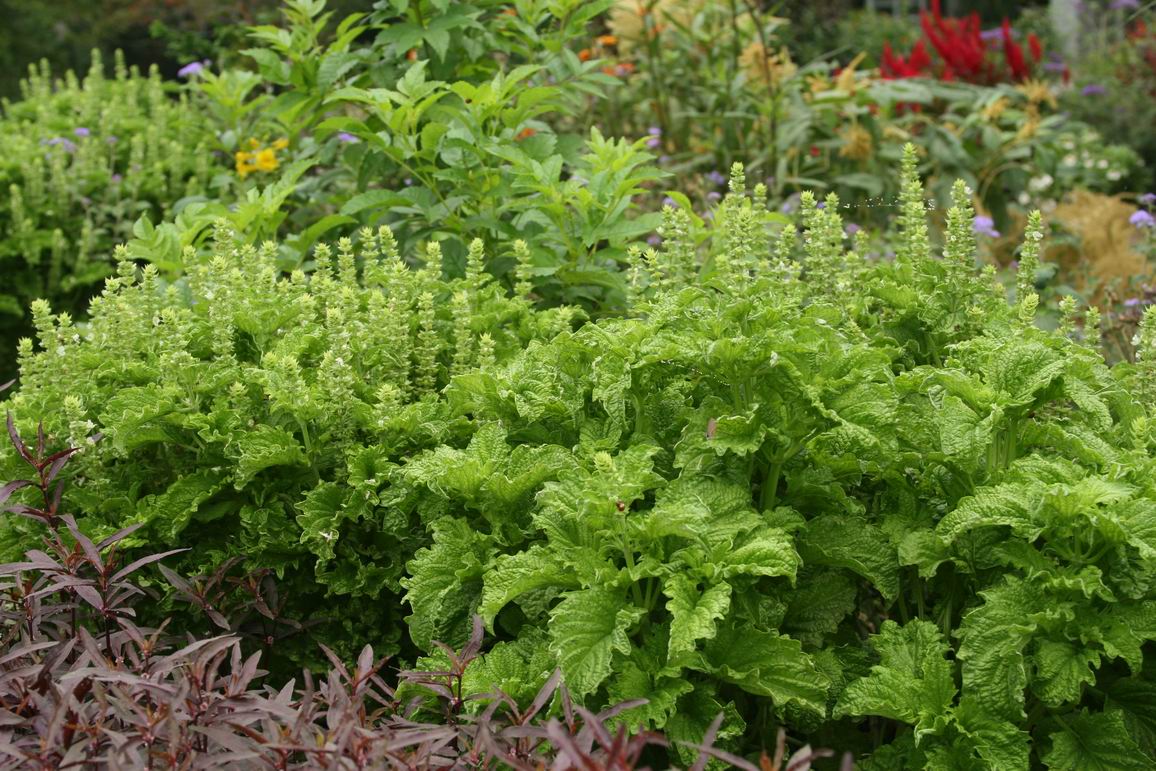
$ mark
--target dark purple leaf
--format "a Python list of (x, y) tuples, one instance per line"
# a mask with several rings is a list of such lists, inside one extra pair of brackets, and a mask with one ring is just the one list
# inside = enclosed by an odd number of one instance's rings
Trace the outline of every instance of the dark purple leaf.
[(33, 483), (28, 480), (15, 480), (0, 487), (0, 505), (9, 499), (12, 494), (17, 491), (29, 486)]
[(143, 567), (178, 553), (189, 551), (189, 548), (180, 548), (139, 558), (118, 571), (111, 577), (110, 581), (114, 583), (119, 581)]
[(7, 427), (10, 439), (20, 455), (31, 464), (33, 458), (26, 448), (16, 428), (12, 413), (10, 410), (7, 414)]

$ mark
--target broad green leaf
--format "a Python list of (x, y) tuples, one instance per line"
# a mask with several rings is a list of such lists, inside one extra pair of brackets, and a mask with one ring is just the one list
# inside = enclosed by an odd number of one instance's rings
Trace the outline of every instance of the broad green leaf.
[(488, 627), (492, 628), (494, 618), (504, 606), (525, 592), (546, 587), (578, 588), (577, 577), (572, 570), (568, 570), (560, 554), (549, 551), (546, 547), (536, 545), (526, 551), (511, 555), (500, 555), (485, 575), (479, 611)]
[(413, 610), (406, 620), (410, 628), (410, 637), (421, 650), (430, 651), (435, 640), (453, 646), (460, 646), (469, 636), (472, 616), (480, 599), (484, 566), (489, 551), (485, 536), (475, 532), (465, 520), (444, 518), (436, 521), (433, 527), (433, 545), (418, 551), (407, 567), (410, 576), (400, 582), (406, 590), (404, 600)]
[(684, 574), (675, 574), (666, 580), (663, 592), (669, 599), (666, 606), (671, 615), (671, 628), (668, 649), (671, 660), (676, 660), (681, 653), (694, 651), (699, 640), (712, 638), (716, 635), (717, 622), (725, 617), (730, 607), (731, 586), (725, 583), (709, 586), (701, 591), (695, 582)]
[(953, 713), (955, 726), (962, 735), (961, 744), (967, 746), (985, 762), (989, 771), (1028, 771), (1032, 737), (1015, 724), (990, 715), (973, 699), (965, 696)]
[(1082, 685), (1095, 685), (1095, 669), (1100, 664), (1100, 653), (1079, 647), (1075, 642), (1044, 640), (1039, 643), (1033, 658), (1035, 669), (1033, 680), (1033, 689), (1045, 704), (1055, 707), (1080, 701)]
[(627, 604), (623, 592), (596, 587), (567, 593), (561, 602), (551, 611), (550, 624), (551, 649), (554, 653), (562, 670), (565, 683), (576, 696), (582, 697), (594, 692), (609, 675), (614, 651), (629, 653), (630, 641), (627, 632), (645, 613), (644, 609)]
[(846, 568), (868, 579), (886, 599), (893, 599), (899, 592), (899, 565), (896, 549), (879, 528), (858, 517), (824, 515), (809, 521), (800, 535), (800, 552), (805, 563)]
[(892, 621), (885, 621), (878, 635), (871, 638), (871, 643), (881, 656), (881, 664), (871, 667), (871, 675), (851, 683), (840, 697), (835, 709), (835, 715), (878, 715), (916, 726), (917, 741), (922, 733), (935, 730), (953, 703), (957, 692), (954, 677), (954, 665), (945, 658), (949, 648), (936, 625), (918, 619), (901, 626)]
[(307, 461), (304, 450), (293, 435), (283, 430), (266, 425), (260, 425), (254, 429), (244, 433), (237, 437), (231, 451), (236, 458), (235, 488), (240, 490), (257, 474), (270, 467), (305, 465)]
[(1001, 586), (980, 593), (985, 602), (965, 615), (959, 631), (960, 643), (957, 654), (962, 663), (963, 695), (976, 700), (977, 704), (993, 716), (1018, 723), (1023, 718), (1024, 692), (1028, 678), (1024, 657), (1026, 644), (1038, 626), (1031, 616), (1046, 602), (1037, 589), (1014, 577), (1009, 577)]
[(695, 668), (711, 672), (751, 693), (770, 697), (780, 706), (792, 703), (819, 713), (825, 713), (829, 682), (796, 640), (773, 633), (749, 627), (723, 626), (718, 632), (716, 637), (708, 642)]
[(1052, 749), (1042, 758), (1048, 768), (1057, 771), (1145, 771), (1152, 768), (1153, 760), (1146, 755), (1128, 732), (1122, 712), (1089, 713), (1085, 710), (1076, 715), (1063, 720), (1064, 730), (1051, 734)]

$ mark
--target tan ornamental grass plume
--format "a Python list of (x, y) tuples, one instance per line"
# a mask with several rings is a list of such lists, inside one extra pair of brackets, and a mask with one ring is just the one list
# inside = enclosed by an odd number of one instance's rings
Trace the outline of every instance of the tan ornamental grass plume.
[(607, 28), (616, 39), (619, 53), (627, 56), (632, 49), (645, 43), (648, 27), (652, 34), (659, 34), (672, 22), (679, 26), (687, 27), (693, 23), (695, 17), (703, 8), (706, 0), (617, 0), (608, 15)]
[(1058, 249), (1053, 259), (1067, 271), (1076, 275), (1086, 272), (1096, 279), (1100, 286), (1117, 281), (1128, 283), (1134, 278), (1152, 274), (1152, 268), (1134, 246), (1138, 237), (1137, 229), (1128, 221), (1137, 208), (1118, 197), (1079, 190), (1070, 194), (1055, 210), (1053, 218), (1079, 239), (1079, 248)]
[(740, 57), (740, 64), (749, 80), (766, 85), (769, 77), (770, 85), (777, 87), (795, 75), (798, 69), (794, 63), (786, 46), (781, 47), (777, 53), (773, 51), (767, 54), (761, 41), (754, 41), (745, 48)]
[(840, 133), (843, 142), (838, 151), (839, 156), (850, 160), (863, 161), (870, 159), (874, 152), (874, 141), (870, 132), (857, 123), (853, 123)]

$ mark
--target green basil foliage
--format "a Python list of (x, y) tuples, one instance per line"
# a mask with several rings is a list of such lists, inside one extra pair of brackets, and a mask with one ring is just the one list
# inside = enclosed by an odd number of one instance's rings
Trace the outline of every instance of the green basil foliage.
[(55, 81), (46, 67), (34, 68), (22, 85), (23, 100), (0, 105), (0, 237), (0, 273), (4, 279), (0, 292), (0, 379), (8, 380), (17, 338), (30, 331), (26, 310), (32, 299), (49, 298), (57, 309), (78, 313), (116, 266), (108, 259), (114, 245), (134, 235), (134, 224), (141, 216), (157, 219), (171, 215), (178, 200), (207, 191), (217, 162), (208, 150), (212, 132), (185, 98), (173, 100), (156, 70), (146, 76), (126, 68), (118, 55), (114, 75), (106, 78), (100, 56), (94, 52), (91, 70), (82, 81), (71, 72)]
[[(215, 260), (171, 286), (124, 266), (80, 330), (38, 305), (39, 351), (22, 348), (23, 386), (7, 403), (22, 429), (47, 414), (50, 431), (79, 442), (98, 429), (106, 436), (80, 454), (69, 501), (94, 533), (142, 520), (151, 539), (194, 548), (188, 561), (205, 568), (233, 554), (282, 573), (302, 615), (334, 609), (344, 621), (324, 633), (345, 647), (385, 638), (436, 665), (439, 642), (461, 644), (480, 614), (494, 641), (466, 677), (467, 690), (531, 696), (557, 666), (571, 692), (589, 707), (646, 697), (618, 720), (696, 742), (720, 712), (719, 743), (755, 755), (780, 724), (817, 745), (855, 750), (869, 769), (1150, 768), (1156, 757), (1151, 641), (1156, 638), (1156, 432), (1152, 427), (1156, 353), (1156, 311), (1149, 311), (1138, 342), (1139, 362), (1105, 365), (1094, 321), (1068, 305), (1056, 331), (1034, 325), (1041, 227), (1031, 218), (1012, 303), (991, 270), (977, 271), (970, 191), (956, 184), (943, 249), (932, 251), (913, 146), (904, 153), (896, 259), (871, 263), (844, 234), (837, 197), (804, 196), (798, 221), (766, 210), (762, 186), (749, 193), (740, 167), (709, 228), (682, 207), (664, 210), (661, 247), (628, 251), (627, 314), (574, 326), (574, 311), (531, 309), (526, 256), (516, 297), (508, 297), (484, 270), (481, 245), (472, 246), (464, 277), (446, 278), (435, 243), (418, 271), (402, 267), (386, 230), (320, 253), (314, 276), (276, 277), (272, 245), (254, 251), (218, 234)], [(5, 523), (6, 550), (16, 551), (28, 538), (22, 525)]]

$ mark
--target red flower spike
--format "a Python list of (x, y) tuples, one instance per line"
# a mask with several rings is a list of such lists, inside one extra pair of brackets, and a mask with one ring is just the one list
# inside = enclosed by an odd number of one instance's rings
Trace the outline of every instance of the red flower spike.
[(1024, 80), (1028, 74), (1021, 47), (1012, 40), (1010, 23), (1005, 16), (1002, 26), (1005, 56), (1014, 80)]
[(1040, 40), (1034, 33), (1029, 33), (1028, 40), (1029, 47), (1033, 61), (1037, 63), (1042, 59), (1042, 46)]

